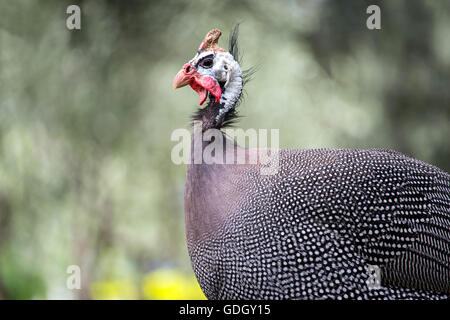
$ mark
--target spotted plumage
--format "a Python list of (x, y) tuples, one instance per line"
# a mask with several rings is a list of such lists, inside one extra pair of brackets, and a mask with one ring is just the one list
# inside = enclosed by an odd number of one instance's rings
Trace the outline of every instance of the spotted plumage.
[[(192, 160), (187, 169), (185, 196), (185, 212), (188, 249), (196, 276), (205, 295), (211, 299), (447, 299), (450, 294), (450, 175), (438, 168), (394, 151), (374, 149), (369, 150), (281, 149), (279, 155), (279, 168), (275, 175), (261, 175), (261, 164), (194, 164)], [(221, 32), (214, 28), (207, 36), (200, 47), (214, 48), (214, 73), (198, 68), (188, 73), (182, 69), (174, 79), (174, 88), (190, 84), (198, 91), (210, 88), (214, 91), (207, 106), (197, 112), (193, 119), (203, 121), (200, 130), (221, 129), (236, 118), (236, 105), (240, 98), (244, 82), (238, 62), (231, 64), (235, 70), (221, 69), (224, 51), (216, 44)], [(210, 77), (220, 85), (222, 99), (217, 99), (218, 91), (214, 84), (198, 89), (203, 77)], [(380, 285), (376, 287), (369, 286), (374, 266), (379, 270)], [(221, 81), (227, 78), (230, 83), (240, 83), (239, 91), (228, 90)], [(236, 61), (237, 51), (236, 42), (231, 40), (231, 55)], [(229, 99), (236, 102), (230, 106), (223, 102)], [(246, 155), (256, 151), (252, 149), (243, 149)], [(243, 148), (230, 141), (236, 150)], [(204, 150), (210, 142), (203, 142)], [(222, 74), (217, 80), (213, 74)]]
[[(367, 299), (447, 298), (450, 291), (450, 178), (448, 174), (434, 167), (392, 151), (382, 150), (281, 150), (280, 171), (274, 176), (260, 176), (258, 166), (190, 165), (188, 169), (186, 197), (189, 248), (195, 273), (207, 297), (214, 299), (309, 299), (342, 298)], [(378, 265), (381, 270), (381, 289), (371, 289), (367, 286), (369, 265)], [(192, 198), (207, 197), (207, 202), (223, 202), (231, 204), (222, 210), (220, 206), (209, 210)], [(225, 215), (220, 220), (207, 222), (197, 234), (195, 225), (199, 219), (206, 220), (208, 215)], [(208, 178), (199, 177), (205, 173)]]

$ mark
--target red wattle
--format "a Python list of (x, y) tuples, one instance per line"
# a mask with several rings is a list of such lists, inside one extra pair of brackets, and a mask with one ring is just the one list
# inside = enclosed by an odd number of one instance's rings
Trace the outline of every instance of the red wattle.
[(203, 104), (207, 97), (207, 91), (211, 93), (215, 98), (215, 102), (219, 102), (222, 92), (220, 86), (213, 78), (207, 76), (203, 76), (197, 73), (193, 77), (190, 83), (191, 88), (198, 93), (200, 97), (200, 105)]
[(193, 90), (200, 96), (200, 101), (199, 105), (201, 105), (203, 104), (207, 97), (207, 90), (200, 85), (196, 82), (195, 81), (191, 81), (190, 85)]
[(199, 84), (206, 89), (216, 98), (215, 102), (218, 102), (221, 96), (221, 89), (219, 84), (213, 78), (204, 76), (200, 78)]

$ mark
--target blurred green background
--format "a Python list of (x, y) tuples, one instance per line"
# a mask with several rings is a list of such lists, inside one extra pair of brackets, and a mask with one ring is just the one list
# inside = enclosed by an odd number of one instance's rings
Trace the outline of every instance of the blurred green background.
[[(450, 1), (440, 1), (273, 1), (269, 0), (219, 1), (122, 1), (0, 0), (0, 298), (19, 299), (131, 299), (204, 298), (192, 273), (185, 243), (183, 204), (185, 165), (175, 166), (170, 159), (172, 130), (189, 126), (189, 117), (197, 107), (198, 96), (189, 89), (174, 92), (171, 87), (172, 77), (193, 56), (204, 35), (215, 26), (225, 31), (220, 45), (227, 48), (227, 35), (236, 23), (241, 22), (240, 46), (244, 55), (242, 67), (258, 66), (259, 70), (246, 88), (246, 100), (240, 107), (242, 128), (280, 128), (280, 146), (294, 148), (391, 148), (450, 171)], [(82, 9), (81, 30), (69, 31), (66, 27), (66, 7), (77, 3)], [(372, 3), (381, 7), (381, 30), (368, 30), (366, 9)], [(68, 265), (81, 266), (81, 290), (69, 290), (66, 286)]]

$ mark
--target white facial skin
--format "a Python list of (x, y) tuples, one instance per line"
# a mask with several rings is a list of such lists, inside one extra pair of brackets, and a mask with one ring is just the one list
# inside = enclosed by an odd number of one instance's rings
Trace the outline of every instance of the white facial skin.
[[(198, 73), (212, 78), (219, 82), (225, 82), (225, 83), (220, 102), (223, 106), (219, 111), (219, 115), (215, 118), (217, 120), (224, 114), (234, 107), (242, 92), (242, 72), (239, 65), (230, 53), (226, 52), (219, 52), (215, 53), (212, 51), (205, 51), (199, 54), (198, 54), (190, 61), (192, 65), (196, 66)], [(211, 59), (213, 61), (205, 61)]]

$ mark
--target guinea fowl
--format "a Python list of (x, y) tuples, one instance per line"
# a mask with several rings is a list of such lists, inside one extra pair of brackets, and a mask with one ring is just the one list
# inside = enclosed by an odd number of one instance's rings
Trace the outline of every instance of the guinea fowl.
[[(206, 297), (212, 299), (442, 299), (450, 297), (450, 175), (438, 168), (394, 151), (377, 149), (364, 150), (324, 149), (307, 150), (279, 149), (279, 171), (272, 175), (260, 175), (261, 163), (252, 164), (194, 163), (193, 158), (188, 165), (185, 190), (185, 211), (187, 244), (194, 272)], [(236, 108), (247, 76), (238, 63), (237, 42), (237, 28), (232, 33), (228, 52), (217, 45), (221, 30), (213, 29), (206, 36), (193, 59), (186, 63), (174, 78), (174, 88), (190, 85), (200, 96), (202, 104), (209, 97), (208, 105), (194, 113), (194, 120), (202, 121), (201, 131), (226, 128), (237, 116)], [(381, 285), (377, 287), (368, 286), (371, 266), (378, 268)], [(244, 148), (231, 141), (235, 149), (243, 150), (248, 154), (255, 151)], [(212, 141), (202, 142), (203, 150)], [(194, 151), (194, 141), (191, 147), (191, 158)]]

